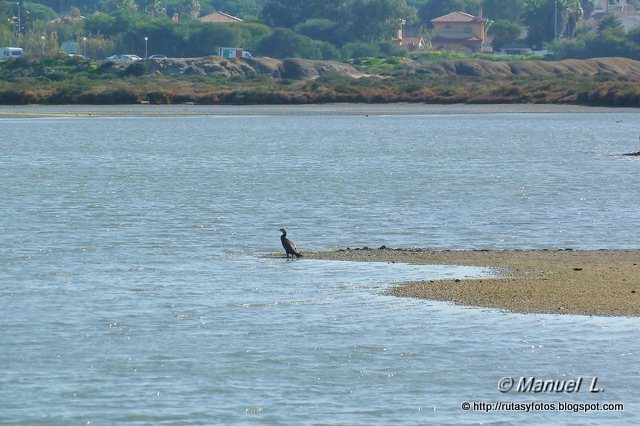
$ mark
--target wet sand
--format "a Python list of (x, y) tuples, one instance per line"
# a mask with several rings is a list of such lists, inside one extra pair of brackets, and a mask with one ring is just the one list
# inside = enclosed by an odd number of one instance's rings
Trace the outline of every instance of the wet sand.
[(15, 106), (0, 105), (0, 118), (54, 118), (139, 117), (192, 116), (233, 116), (238, 115), (249, 116), (272, 115), (361, 115), (365, 116), (388, 115), (436, 115), (459, 114), (532, 113), (548, 114), (565, 113), (640, 113), (640, 108), (626, 108), (592, 107), (573, 105), (539, 104), (455, 104), (451, 105), (394, 103), (386, 104), (344, 104), (273, 105), (193, 105), (189, 104), (161, 105), (136, 104), (132, 105), (37, 105)]
[(328, 252), (304, 253), (307, 258), (334, 260), (397, 262), (415, 264), (471, 265), (496, 268), (497, 278), (415, 282), (407, 283), (387, 290), (387, 294), (402, 297), (412, 297), (451, 302), (462, 305), (494, 308), (507, 311), (529, 313), (578, 314), (604, 316), (640, 316), (640, 250), (527, 250), (477, 250), (444, 251), (424, 249), (351, 249)]

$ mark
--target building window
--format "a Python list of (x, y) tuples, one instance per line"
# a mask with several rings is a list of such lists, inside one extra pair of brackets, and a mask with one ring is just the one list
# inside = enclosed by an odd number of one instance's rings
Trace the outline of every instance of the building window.
[(446, 25), (444, 28), (444, 33), (451, 33), (453, 32), (453, 28), (449, 25)]
[(472, 33), (472, 31), (471, 27), (465, 27), (464, 29), (464, 33), (468, 33), (468, 34)]

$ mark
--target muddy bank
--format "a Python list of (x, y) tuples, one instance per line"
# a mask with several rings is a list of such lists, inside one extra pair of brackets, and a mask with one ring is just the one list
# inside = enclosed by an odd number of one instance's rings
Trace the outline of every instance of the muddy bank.
[(452, 302), (457, 304), (493, 308), (515, 312), (530, 313), (577, 314), (605, 316), (640, 316), (640, 250), (572, 250), (568, 249), (550, 250), (495, 250), (479, 251), (475, 250), (445, 251), (422, 249), (406, 249), (369, 248), (323, 252), (305, 253), (305, 257), (332, 260), (400, 262), (422, 264), (472, 265), (499, 268), (498, 278), (488, 279), (411, 282), (389, 289), (388, 294), (401, 297), (413, 297)]

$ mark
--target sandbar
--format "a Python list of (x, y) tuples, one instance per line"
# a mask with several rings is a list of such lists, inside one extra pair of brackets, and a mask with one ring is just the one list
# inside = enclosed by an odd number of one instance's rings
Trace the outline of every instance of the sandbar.
[(462, 305), (491, 308), (520, 313), (571, 314), (602, 316), (640, 316), (640, 249), (600, 250), (547, 249), (541, 250), (443, 250), (421, 249), (392, 249), (383, 248), (364, 248), (305, 253), (306, 258), (355, 261), (398, 262), (413, 264), (468, 265), (495, 268), (496, 278), (441, 280), (436, 280), (406, 283), (387, 289), (386, 294), (401, 297), (412, 297), (451, 302)]
[(623, 108), (571, 105), (541, 104), (429, 104), (416, 103), (359, 104), (340, 103), (334, 104), (280, 105), (194, 105), (190, 104), (160, 105), (137, 104), (133, 105), (22, 105), (16, 106), (0, 105), (0, 119), (39, 118), (90, 118), (105, 117), (110, 118), (133, 117), (200, 116), (279, 116), (331, 115), (372, 116), (395, 115), (440, 115), (463, 114), (519, 114), (523, 113), (546, 114), (571, 113), (612, 113), (616, 114), (629, 113), (640, 114), (640, 108)]

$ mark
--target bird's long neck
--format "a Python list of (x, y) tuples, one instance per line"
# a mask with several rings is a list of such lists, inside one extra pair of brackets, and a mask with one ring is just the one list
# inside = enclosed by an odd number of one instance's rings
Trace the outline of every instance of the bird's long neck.
[(286, 238), (287, 233), (285, 232), (287, 231), (282, 231), (282, 235), (281, 238)]

